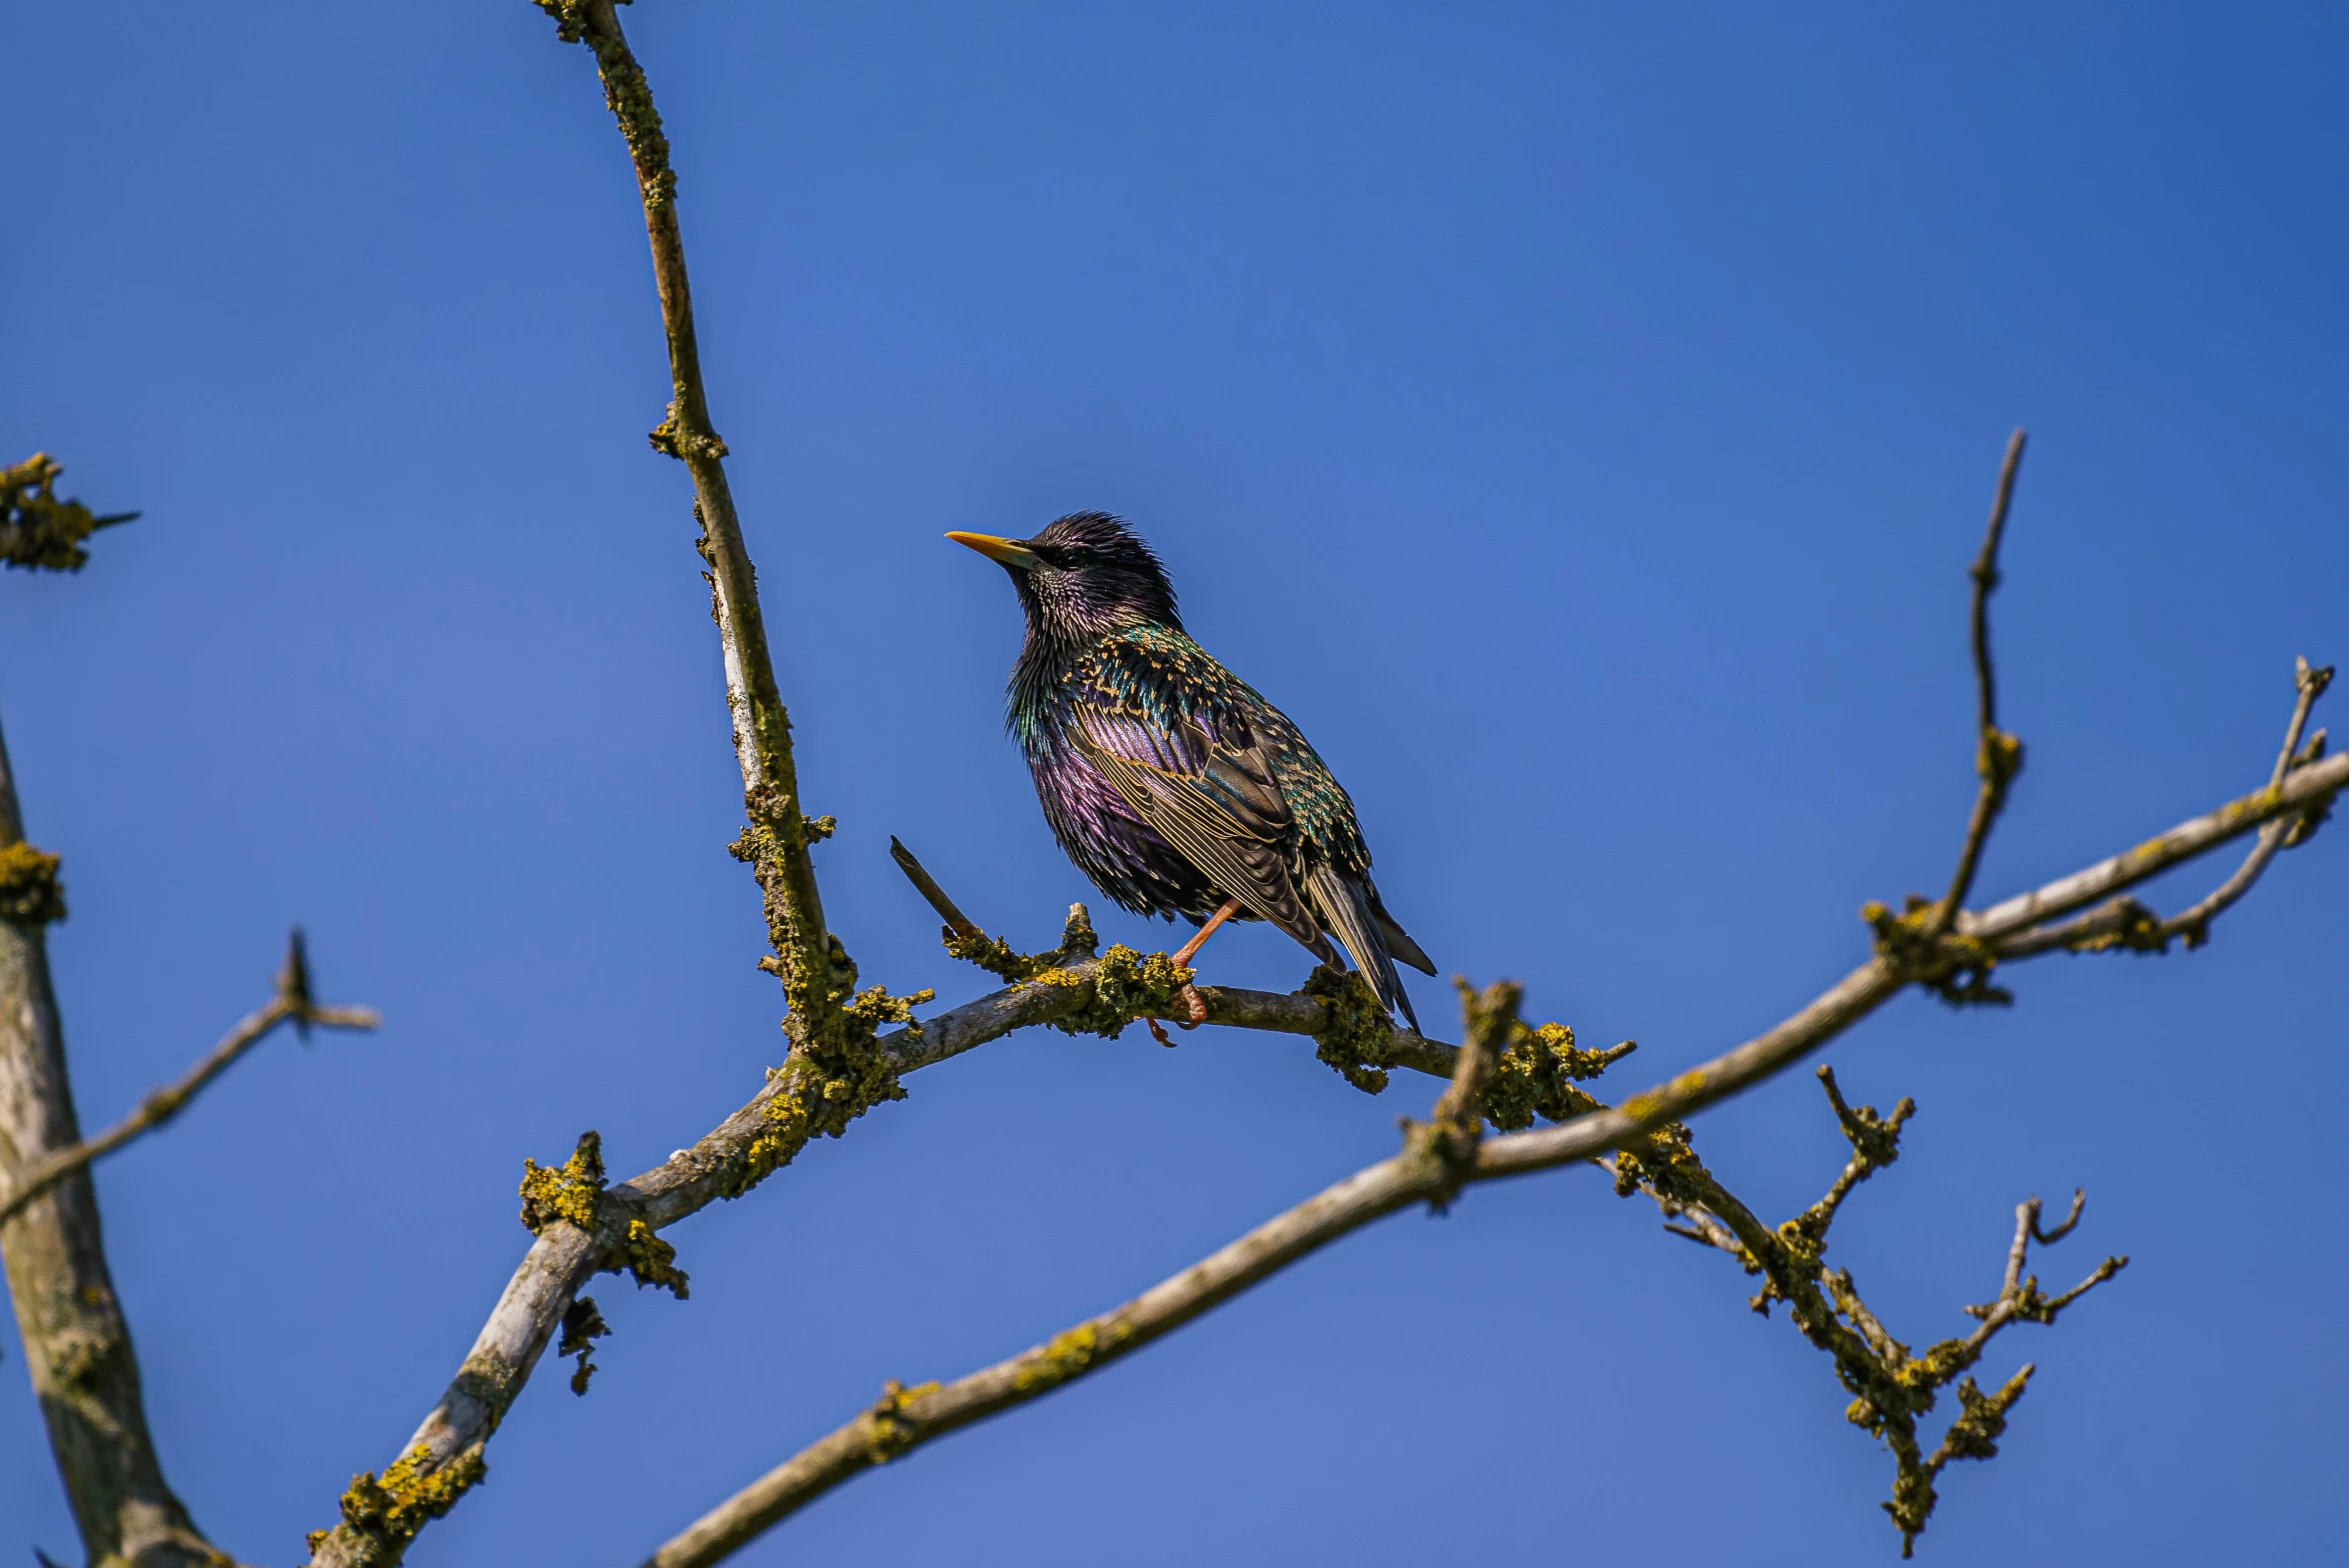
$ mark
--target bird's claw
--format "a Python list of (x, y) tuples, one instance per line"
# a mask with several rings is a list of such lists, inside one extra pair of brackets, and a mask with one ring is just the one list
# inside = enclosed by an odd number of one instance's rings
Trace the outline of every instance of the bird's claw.
[[(1188, 1031), (1195, 1029), (1207, 1020), (1207, 1010), (1204, 1000), (1192, 985), (1187, 983), (1176, 993), (1184, 1014), (1172, 1020), (1178, 1028)], [(1158, 1018), (1145, 1016), (1143, 1020), (1152, 1036), (1162, 1047), (1173, 1048), (1176, 1043), (1167, 1033)]]

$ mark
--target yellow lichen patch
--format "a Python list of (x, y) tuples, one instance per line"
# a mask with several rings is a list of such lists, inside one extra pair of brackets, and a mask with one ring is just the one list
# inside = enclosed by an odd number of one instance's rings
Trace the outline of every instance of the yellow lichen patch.
[(1982, 732), (1978, 745), (1976, 764), (1978, 776), (2001, 792), (2020, 771), (2023, 763), (2023, 743), (2013, 734), (1994, 728), (1987, 728)]
[(1090, 978), (1061, 970), (1048, 971), (1035, 977), (1041, 982), (1068, 987), (1091, 985), (1091, 998), (1049, 1022), (1052, 1027), (1071, 1034), (1093, 1034), (1114, 1040), (1128, 1023), (1143, 1016), (1168, 1016), (1178, 994), (1194, 972), (1175, 964), (1166, 952), (1143, 954), (1125, 944), (1114, 944), (1101, 956)]
[(606, 1183), (598, 1133), (592, 1130), (582, 1133), (571, 1157), (561, 1167), (542, 1167), (526, 1157), (526, 1172), (520, 1187), (522, 1223), (535, 1233), (551, 1220), (563, 1220), (591, 1233), (595, 1228), (597, 1206)]
[(1098, 1328), (1090, 1321), (1055, 1337), (1025, 1362), (1014, 1376), (1014, 1387), (1023, 1394), (1044, 1391), (1082, 1373), (1131, 1338), (1131, 1328), (1121, 1316)]
[(1318, 1059), (1340, 1074), (1350, 1084), (1368, 1094), (1380, 1094), (1388, 1085), (1393, 1024), (1364, 977), (1354, 971), (1341, 972), (1325, 965), (1316, 967), (1299, 992), (1321, 1003), (1326, 1023), (1315, 1035)]
[(1631, 1041), (1601, 1051), (1579, 1048), (1571, 1026), (1553, 1022), (1531, 1028), (1519, 1023), (1495, 1063), (1493, 1076), (1485, 1090), (1485, 1115), (1497, 1129), (1512, 1130), (1530, 1126), (1536, 1116), (1556, 1123), (1602, 1108), (1599, 1101), (1576, 1085), (1599, 1076), (1613, 1063), (1637, 1048)]
[(20, 841), (0, 848), (0, 919), (22, 926), (38, 927), (66, 919), (66, 909), (62, 885), (58, 878), (61, 857), (40, 851), (29, 843)]
[(667, 1289), (679, 1300), (688, 1299), (688, 1274), (674, 1267), (675, 1248), (660, 1238), (644, 1220), (631, 1219), (625, 1243), (626, 1269), (641, 1287), (649, 1285)]
[(914, 1446), (920, 1439), (919, 1426), (905, 1410), (906, 1402), (934, 1393), (942, 1386), (935, 1380), (907, 1388), (893, 1379), (886, 1382), (882, 1396), (868, 1413), (868, 1454), (874, 1464), (883, 1464)]
[[(868, 1047), (834, 1066), (832, 1057), (797, 1053), (782, 1067), (769, 1071), (776, 1088), (763, 1109), (764, 1126), (745, 1147), (721, 1194), (731, 1199), (749, 1191), (773, 1171), (790, 1163), (812, 1138), (822, 1136), (836, 1137), (873, 1105), (906, 1097), (890, 1060)], [(914, 998), (885, 998), (883, 1006), (908, 1006), (928, 993), (917, 993)]]
[(2012, 995), (1990, 981), (1998, 959), (1979, 939), (1956, 930), (1939, 930), (1940, 904), (1911, 893), (1897, 915), (1880, 901), (1868, 901), (1859, 912), (1874, 932), (1874, 947), (1879, 961), (1896, 968), (1904, 982), (1918, 983), (1952, 1006), (2011, 1003)]
[[(356, 1476), (339, 1501), (345, 1527), (395, 1550), (414, 1538), (424, 1524), (447, 1514), (464, 1493), (483, 1478), (487, 1469), (477, 1445), (436, 1468), (430, 1449), (420, 1442), (380, 1475), (369, 1471)], [(326, 1532), (316, 1532), (309, 1537), (313, 1554)]]
[[(1048, 953), (1021, 954), (1004, 939), (975, 930), (959, 936), (951, 926), (942, 929), (943, 942), (949, 955), (971, 963), (1013, 984), (1067, 973), (1058, 966), (1096, 954), (1099, 943), (1085, 904), (1071, 904), (1059, 946)], [(1079, 983), (1065, 978), (1050, 983)]]
[(135, 519), (136, 512), (98, 518), (79, 500), (57, 498), (53, 487), (64, 468), (45, 453), (37, 453), (23, 462), (0, 467), (0, 564), (15, 568), (78, 572), (89, 558), (83, 543), (97, 529)]

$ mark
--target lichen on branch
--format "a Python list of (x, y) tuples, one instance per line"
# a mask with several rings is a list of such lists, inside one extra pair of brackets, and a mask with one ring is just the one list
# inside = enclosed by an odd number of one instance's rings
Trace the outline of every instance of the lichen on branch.
[[(478, 1447), (466, 1451), (448, 1464), (435, 1466), (429, 1448), (419, 1443), (380, 1474), (370, 1471), (356, 1475), (340, 1500), (341, 1522), (366, 1543), (364, 1560), (395, 1561), (426, 1523), (446, 1515), (468, 1490), (485, 1478), (486, 1465)], [(314, 1556), (331, 1532), (322, 1529), (308, 1534), (306, 1547)]]
[(35, 928), (63, 921), (68, 916), (60, 874), (61, 856), (40, 851), (28, 842), (19, 841), (0, 847), (0, 919), (22, 927)]
[(21, 569), (78, 572), (90, 558), (83, 542), (96, 530), (136, 519), (137, 512), (98, 516), (78, 500), (56, 497), (54, 486), (63, 466), (42, 452), (21, 462), (0, 468), (0, 564)]
[(562, 1319), (560, 1339), (556, 1351), (557, 1357), (575, 1359), (575, 1369), (568, 1384), (576, 1396), (586, 1395), (593, 1373), (598, 1369), (592, 1359), (594, 1341), (613, 1332), (602, 1317), (594, 1298), (580, 1295), (567, 1308)]
[(941, 942), (950, 956), (969, 963), (1014, 985), (1095, 956), (1100, 943), (1084, 903), (1071, 903), (1059, 945), (1051, 951), (1030, 954), (1017, 951), (1005, 938), (990, 936), (974, 925), (958, 931), (952, 923), (941, 925)]
[[(2004, 1284), (1993, 1302), (1963, 1308), (1980, 1325), (1970, 1334), (1938, 1341), (1919, 1355), (1891, 1335), (1867, 1305), (1848, 1270), (1827, 1268), (1823, 1261), (1832, 1224), (1852, 1189), (1898, 1158), (1900, 1134), (1916, 1107), (1904, 1098), (1888, 1117), (1847, 1103), (1829, 1068), (1820, 1068), (1819, 1078), (1853, 1154), (1820, 1200), (1775, 1228), (1765, 1226), (1707, 1170), (1689, 1145), (1686, 1129), (1675, 1126), (1662, 1146), (1616, 1154), (1617, 1192), (1647, 1191), (1667, 1216), (1674, 1232), (1729, 1253), (1764, 1282), (1749, 1304), (1765, 1317), (1773, 1304), (1784, 1303), (1798, 1332), (1832, 1357), (1838, 1379), (1851, 1397), (1846, 1418), (1884, 1443), (1896, 1461), (1891, 1500), (1883, 1505), (1902, 1535), (1905, 1558), (1935, 1509), (1940, 1472), (1955, 1459), (1988, 1459), (2034, 1369), (2026, 1365), (1995, 1393), (1984, 1394), (1968, 1374), (1996, 1333), (2012, 1322), (2052, 1323), (2063, 1308), (2125, 1267), (2126, 1257), (2106, 1258), (2080, 1285), (2051, 1298), (2023, 1270), (2029, 1245), (2058, 1242), (2077, 1223), (2082, 1200), (2054, 1231), (2042, 1231), (2035, 1197), (2019, 1207)], [(1961, 1408), (1936, 1448), (1926, 1452), (1918, 1428), (1953, 1381)]]
[[(560, 1166), (544, 1167), (527, 1157), (520, 1190), (522, 1223), (535, 1234), (550, 1222), (565, 1221), (592, 1236), (602, 1236), (607, 1219), (605, 1194), (607, 1185), (598, 1132), (592, 1130), (582, 1133), (571, 1156)], [(668, 1289), (679, 1301), (689, 1298), (688, 1275), (674, 1266), (675, 1249), (640, 1218), (628, 1217), (600, 1272), (627, 1272), (640, 1285)]]
[(1321, 1003), (1328, 1022), (1314, 1035), (1317, 1058), (1360, 1091), (1373, 1095), (1382, 1093), (1390, 1083), (1392, 1022), (1364, 977), (1357, 972), (1318, 964), (1299, 991)]
[(550, 1221), (563, 1220), (591, 1234), (596, 1230), (601, 1196), (607, 1184), (600, 1148), (600, 1134), (591, 1129), (581, 1134), (570, 1157), (561, 1166), (543, 1167), (527, 1156), (519, 1194), (522, 1199), (521, 1222), (536, 1235)]
[(1127, 1025), (1141, 1018), (1175, 1016), (1176, 998), (1195, 972), (1174, 962), (1170, 954), (1162, 951), (1145, 954), (1123, 943), (1110, 946), (1090, 967), (1052, 967), (1033, 976), (1035, 982), (1076, 991), (1083, 997), (1076, 1006), (1049, 1019), (1048, 1026), (1064, 1033), (1117, 1039)]
[(2013, 993), (1991, 982), (1999, 959), (1989, 944), (1967, 933), (1944, 927), (1945, 906), (1912, 893), (1897, 914), (1878, 900), (1863, 904), (1860, 918), (1871, 927), (1876, 954), (1897, 968), (1903, 978), (1919, 985), (1953, 1007), (2013, 1004)]

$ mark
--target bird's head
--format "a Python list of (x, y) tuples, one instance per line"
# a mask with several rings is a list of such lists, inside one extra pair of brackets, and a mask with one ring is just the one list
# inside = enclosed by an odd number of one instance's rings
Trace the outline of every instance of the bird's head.
[(1017, 540), (970, 532), (950, 532), (945, 536), (1001, 563), (1012, 579), (1032, 631), (1042, 635), (1096, 633), (1142, 620), (1181, 630), (1174, 592), (1156, 555), (1121, 519), (1103, 512), (1079, 512), (1059, 518), (1029, 539)]

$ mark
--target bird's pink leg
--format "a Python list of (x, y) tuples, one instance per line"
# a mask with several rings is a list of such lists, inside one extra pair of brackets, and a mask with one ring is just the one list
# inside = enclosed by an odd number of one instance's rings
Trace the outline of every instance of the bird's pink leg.
[[(1190, 967), (1192, 960), (1219, 927), (1241, 911), (1242, 906), (1237, 899), (1228, 899), (1202, 926), (1195, 936), (1171, 957), (1178, 967)], [(1179, 994), (1185, 1006), (1187, 1017), (1177, 1021), (1178, 1026), (1187, 1030), (1195, 1028), (1206, 1021), (1206, 1005), (1191, 983), (1186, 982)]]
[(1241, 911), (1243, 905), (1236, 899), (1227, 899), (1222, 905), (1202, 926), (1190, 941), (1172, 955), (1174, 964), (1180, 967), (1190, 967), (1191, 960), (1220, 926)]

